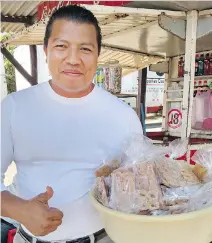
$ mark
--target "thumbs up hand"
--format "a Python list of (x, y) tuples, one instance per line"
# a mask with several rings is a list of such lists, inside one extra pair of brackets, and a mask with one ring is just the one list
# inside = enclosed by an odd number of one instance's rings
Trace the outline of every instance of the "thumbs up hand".
[(34, 235), (37, 236), (44, 236), (54, 231), (58, 228), (58, 226), (62, 224), (63, 213), (58, 209), (56, 208), (49, 207), (48, 201), (51, 199), (54, 193), (52, 188), (51, 187), (47, 187), (45, 192), (40, 194), (28, 201), (24, 211), (25, 211), (24, 216), (21, 223)]

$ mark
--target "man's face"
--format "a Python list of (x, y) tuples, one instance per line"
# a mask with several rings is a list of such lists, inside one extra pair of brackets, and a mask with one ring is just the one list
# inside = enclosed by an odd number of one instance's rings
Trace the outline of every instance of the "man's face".
[(57, 20), (53, 23), (51, 35), (49, 39), (47, 48), (43, 48), (46, 54), (49, 70), (52, 77), (52, 81), (59, 87), (64, 90), (72, 92), (79, 92), (84, 90), (88, 88), (91, 84), (96, 71), (98, 58), (98, 47), (95, 27), (91, 24), (79, 23), (74, 22), (65, 20)]

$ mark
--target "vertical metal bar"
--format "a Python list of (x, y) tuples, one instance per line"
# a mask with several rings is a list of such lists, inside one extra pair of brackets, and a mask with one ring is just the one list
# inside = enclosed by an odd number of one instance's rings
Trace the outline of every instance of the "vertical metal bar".
[(147, 75), (147, 68), (145, 68), (141, 70), (142, 74), (141, 90), (140, 104), (141, 102), (144, 106), (145, 108), (146, 95), (146, 91)]
[[(186, 34), (185, 55), (185, 64), (184, 68), (185, 72), (184, 77), (183, 100), (182, 107), (182, 117), (183, 115), (182, 123), (181, 138), (185, 138), (190, 136), (191, 128), (191, 115), (192, 109), (189, 109), (189, 104), (191, 105), (193, 101), (193, 97), (194, 77), (195, 64), (196, 42), (197, 24), (198, 18), (198, 14), (196, 10), (192, 10), (192, 11), (187, 12)], [(192, 101), (189, 102), (189, 99), (192, 99)]]
[(145, 136), (146, 134), (146, 104), (145, 106), (146, 100), (146, 92), (147, 76), (147, 68), (145, 68), (141, 70), (142, 74), (141, 91), (140, 103), (141, 107), (141, 116), (142, 120), (141, 118), (143, 125), (143, 131)]
[(31, 74), (36, 84), (37, 82), (38, 84), (38, 80), (37, 65), (37, 49), (36, 45), (31, 45), (29, 46), (30, 50), (30, 54), (31, 66)]
[(142, 78), (142, 74), (141, 70), (138, 70), (138, 89), (137, 104), (137, 113), (140, 120), (141, 120), (141, 110), (140, 106), (141, 94), (141, 88)]
[(168, 74), (165, 74), (164, 92), (163, 103), (163, 109), (162, 118), (163, 116), (162, 123), (162, 131), (168, 131), (168, 118), (167, 114), (168, 112), (167, 110), (168, 106), (167, 99), (167, 95), (168, 85), (170, 84), (171, 72), (172, 59), (170, 57), (168, 65)]
[(1, 100), (5, 98), (7, 96), (8, 92), (6, 80), (5, 75), (4, 61), (3, 56), (0, 52), (0, 68), (1, 84)]

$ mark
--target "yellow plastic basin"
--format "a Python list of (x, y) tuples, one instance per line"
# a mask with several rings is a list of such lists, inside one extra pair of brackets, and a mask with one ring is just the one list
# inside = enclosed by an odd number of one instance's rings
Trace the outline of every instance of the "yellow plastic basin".
[(112, 240), (116, 243), (210, 243), (212, 240), (212, 207), (193, 212), (182, 214), (177, 215), (159, 216), (148, 216), (128, 214), (116, 211), (105, 207), (101, 204), (93, 197), (93, 193), (91, 191), (90, 195), (91, 201), (94, 207), (99, 211), (104, 223), (106, 232)]

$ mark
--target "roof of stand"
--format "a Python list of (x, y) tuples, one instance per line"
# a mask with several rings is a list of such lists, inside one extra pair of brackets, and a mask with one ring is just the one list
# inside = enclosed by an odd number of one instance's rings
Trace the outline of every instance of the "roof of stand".
[[(155, 63), (167, 57), (175, 56), (184, 54), (185, 50), (185, 41), (162, 29), (158, 24), (158, 15), (165, 12), (166, 15), (174, 19), (185, 19), (187, 10), (196, 9), (201, 10), (212, 9), (212, 2), (201, 1), (189, 2), (163, 2), (159, 1), (147, 2), (140, 1), (138, 2), (132, 2), (123, 7), (113, 7), (98, 5), (83, 5), (92, 11), (99, 21), (102, 30), (103, 38), (103, 46), (99, 61), (101, 64), (112, 60), (118, 60), (124, 68), (126, 73), (145, 67), (152, 63)], [(29, 27), (22, 27), (21, 31), (15, 31), (9, 39), (4, 42), (4, 44), (28, 45), (31, 44), (42, 44), (44, 35), (45, 27), (48, 20), (48, 16), (42, 20)], [(212, 34), (210, 34), (197, 40), (197, 50), (198, 52), (212, 49)], [(40, 2), (30, 2), (34, 4), (28, 11), (32, 16), (36, 15), (36, 9), (39, 3)], [(205, 11), (200, 13), (200, 15), (210, 19), (212, 15), (212, 10)], [(9, 6), (4, 5), (1, 11), (5, 14), (5, 9)], [(24, 1), (23, 6), (29, 4)], [(4, 28), (9, 29), (9, 25)], [(8, 0), (7, 5), (11, 3)]]
[(133, 1), (124, 6), (129, 7), (139, 8), (156, 9), (160, 9), (172, 11), (183, 11), (196, 10), (201, 11), (205, 10), (212, 9), (212, 1), (205, 1), (197, 0), (195, 1)]
[(20, 23), (29, 21), (29, 24), (35, 21), (35, 17), (37, 13), (38, 8), (37, 7), (41, 1), (1, 1), (1, 14), (4, 16), (11, 16), (15, 21), (15, 18), (19, 18), (20, 22), (18, 23), (12, 22), (3, 22), (1, 17), (1, 32), (11, 32), (15, 33), (21, 30), (25, 27), (25, 23)]

